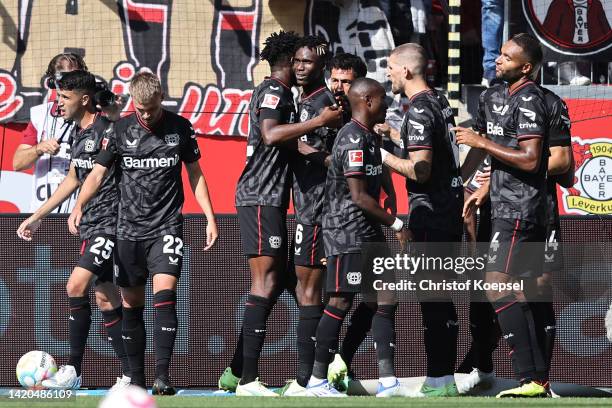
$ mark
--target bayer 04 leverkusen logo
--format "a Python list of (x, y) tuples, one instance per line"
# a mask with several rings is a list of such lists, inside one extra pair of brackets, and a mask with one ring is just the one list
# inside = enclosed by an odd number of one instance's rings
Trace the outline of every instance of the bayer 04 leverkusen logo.
[(570, 188), (561, 188), (563, 198), (562, 202), (567, 213), (588, 214), (612, 214), (612, 142), (608, 139), (601, 138), (584, 140), (579, 137), (572, 137), (573, 154), (575, 163), (575, 185)]
[(612, 46), (612, 0), (522, 0), (523, 10), (526, 19), (537, 37), (548, 47), (559, 53), (569, 55), (591, 55), (600, 53)]

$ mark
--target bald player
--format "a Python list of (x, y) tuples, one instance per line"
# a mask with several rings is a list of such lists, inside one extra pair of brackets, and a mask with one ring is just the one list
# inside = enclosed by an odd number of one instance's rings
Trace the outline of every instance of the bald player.
[[(445, 97), (428, 87), (424, 76), (426, 64), (426, 52), (420, 45), (409, 43), (400, 46), (393, 50), (388, 60), (387, 75), (391, 82), (392, 92), (396, 94), (403, 92), (409, 99), (409, 105), (401, 126), (401, 137), (402, 159), (382, 150), (383, 163), (393, 170), (405, 176), (410, 208), (408, 227), (413, 241), (420, 242), (447, 243), (461, 242), (463, 226), (462, 221), (463, 185), (460, 173), (459, 152), (452, 129), (455, 125), (452, 111)], [(457, 356), (458, 327), (456, 310), (449, 294), (434, 292), (418, 293), (421, 308), (427, 363), (427, 377), (417, 396), (458, 396), (453, 374)], [(422, 274), (420, 278), (435, 279), (448, 278), (448, 271), (416, 271)], [(428, 246), (428, 255), (447, 257), (449, 253), (434, 254)]]
[[(352, 119), (339, 132), (332, 148), (331, 163), (328, 169), (325, 190), (326, 197), (323, 219), (323, 238), (327, 260), (326, 290), (329, 297), (322, 317), (317, 328), (315, 359), (312, 375), (308, 384), (308, 395), (322, 397), (342, 397), (347, 396), (331, 386), (326, 378), (329, 364), (337, 349), (339, 333), (345, 317), (352, 304), (355, 293), (360, 291), (362, 279), (366, 282), (371, 271), (362, 270), (362, 250), (365, 243), (385, 243), (381, 225), (389, 225), (396, 233), (403, 246), (408, 236), (402, 221), (386, 212), (379, 204), (379, 198), (382, 180), (382, 161), (380, 153), (379, 139), (373, 130), (374, 125), (384, 121), (386, 108), (384, 87), (372, 79), (361, 78), (354, 81), (348, 93), (348, 97), (352, 112)], [(394, 320), (396, 305), (394, 299), (380, 300), (372, 326), (379, 364), (379, 396), (390, 396), (399, 393), (400, 385), (395, 376), (393, 363), (395, 336)]]

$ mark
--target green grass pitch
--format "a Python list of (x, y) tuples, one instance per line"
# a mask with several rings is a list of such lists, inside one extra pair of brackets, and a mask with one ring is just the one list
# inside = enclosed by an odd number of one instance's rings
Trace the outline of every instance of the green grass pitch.
[[(352, 397), (340, 399), (320, 398), (266, 398), (244, 397), (157, 397), (158, 408), (180, 408), (184, 407), (215, 408), (302, 408), (310, 407), (357, 408), (368, 408), (445, 407), (461, 408), (498, 407), (579, 407), (612, 406), (612, 398), (571, 398), (549, 399), (499, 399), (480, 397), (437, 398), (425, 399), (394, 398), (390, 399), (378, 399), (374, 397)], [(0, 400), (0, 407), (25, 407), (29, 408), (44, 407), (62, 407), (66, 408), (97, 407), (101, 398), (93, 397), (78, 397), (72, 400), (59, 402), (12, 401), (5, 399)]]

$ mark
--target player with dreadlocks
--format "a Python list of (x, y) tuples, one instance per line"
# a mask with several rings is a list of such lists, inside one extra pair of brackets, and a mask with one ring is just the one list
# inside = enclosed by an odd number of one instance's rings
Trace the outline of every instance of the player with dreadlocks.
[[(293, 173), (293, 198), (296, 220), (296, 228), (291, 253), (297, 279), (295, 292), (299, 308), (299, 320), (297, 328), (298, 371), (296, 380), (289, 382), (281, 394), (285, 396), (306, 396), (306, 387), (312, 371), (315, 353), (315, 345), (314, 340), (318, 323), (323, 311), (321, 299), (321, 290), (324, 268), (321, 260), (325, 257), (321, 233), (322, 211), (327, 170), (324, 163), (315, 157), (294, 152), (291, 162), (291, 169)], [(293, 59), (293, 70), (297, 83), (302, 89), (298, 107), (299, 121), (304, 122), (316, 118), (325, 107), (335, 106), (336, 102), (333, 95), (326, 86), (324, 72), (330, 56), (327, 42), (319, 36), (305, 36), (298, 41)], [(299, 143), (324, 152), (321, 157), (327, 156), (331, 150), (336, 134), (336, 128), (321, 127), (300, 137)]]
[(265, 337), (267, 319), (274, 304), (283, 287), (281, 283), (286, 272), (287, 239), (286, 218), (291, 187), (291, 176), (289, 165), (291, 150), (295, 150), (298, 138), (323, 126), (336, 127), (342, 122), (342, 109), (326, 107), (316, 118), (295, 124), (295, 109), (291, 87), (296, 83), (292, 68), (292, 59), (298, 38), (295, 33), (279, 31), (267, 38), (260, 58), (269, 63), (271, 73), (253, 92), (249, 108), (250, 127), (247, 142), (247, 163), (237, 185), (236, 202), (243, 247), (251, 272), (251, 287), (245, 306), (242, 330), (243, 365), (241, 373), (232, 371), (233, 378), (241, 377), (235, 394), (245, 396), (278, 396), (258, 381), (258, 363)]

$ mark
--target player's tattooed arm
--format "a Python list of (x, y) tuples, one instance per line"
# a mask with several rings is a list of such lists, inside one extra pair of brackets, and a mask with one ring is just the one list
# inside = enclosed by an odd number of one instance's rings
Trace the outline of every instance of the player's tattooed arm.
[(269, 118), (262, 119), (261, 131), (263, 140), (266, 145), (278, 145), (293, 139), (295, 139), (311, 132), (321, 127), (328, 127), (337, 128), (342, 125), (342, 109), (337, 107), (325, 107), (318, 116), (303, 122), (288, 124), (281, 124), (277, 119)]
[(381, 149), (384, 164), (396, 172), (413, 181), (420, 183), (424, 183), (429, 180), (431, 173), (431, 165), (433, 154), (430, 149), (425, 149), (410, 151), (407, 159), (402, 159), (382, 149)]
[(206, 233), (206, 244), (203, 250), (207, 250), (213, 246), (218, 237), (218, 230), (212, 205), (206, 181), (201, 169), (198, 161), (189, 163), (185, 163), (191, 188), (198, 203), (202, 209), (207, 220)]
[(83, 184), (73, 210), (68, 219), (68, 225), (70, 232), (74, 235), (78, 235), (78, 226), (80, 225), (80, 221), (82, 217), (82, 209), (97, 193), (103, 181), (109, 170), (108, 168), (98, 163), (96, 163)]
[(457, 141), (458, 144), (464, 144), (474, 148), (482, 149), (500, 161), (508, 165), (530, 173), (536, 173), (539, 167), (542, 154), (542, 137), (534, 137), (518, 141), (518, 149), (503, 146), (483, 137), (470, 129), (459, 127), (452, 128), (456, 133)]
[(68, 174), (48, 200), (34, 213), (32, 215), (22, 222), (17, 231), (17, 235), (24, 240), (30, 241), (33, 235), (40, 225), (43, 218), (45, 217), (69, 197), (81, 185), (77, 177), (75, 167), (71, 164)]

